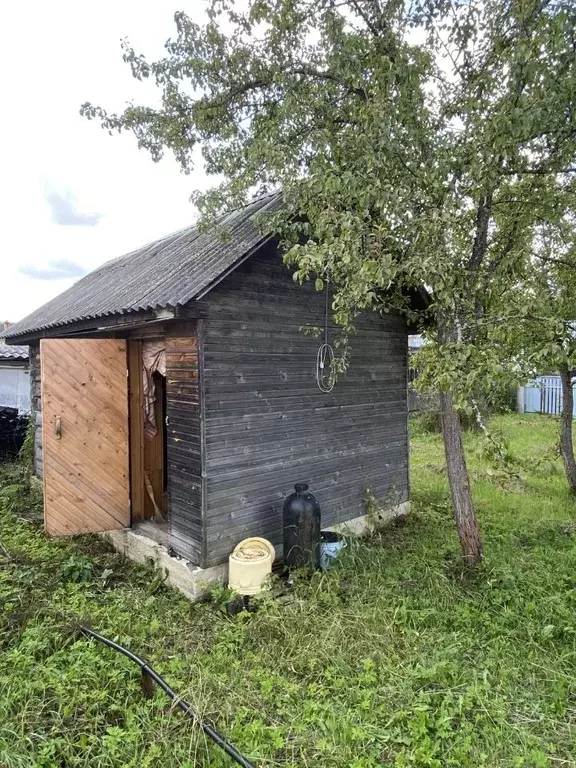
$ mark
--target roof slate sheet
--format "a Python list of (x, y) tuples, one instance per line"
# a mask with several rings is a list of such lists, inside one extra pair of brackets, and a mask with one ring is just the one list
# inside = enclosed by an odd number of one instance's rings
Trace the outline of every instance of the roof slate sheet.
[(5, 360), (27, 360), (29, 356), (29, 350), (28, 346), (5, 344), (0, 343), (0, 361)]
[(263, 197), (223, 217), (211, 232), (202, 232), (195, 226), (189, 227), (104, 264), (78, 281), (70, 288), (1, 334), (9, 339), (31, 334), (75, 322), (119, 314), (181, 306), (202, 295), (238, 262), (265, 239), (254, 223), (257, 215), (278, 210), (283, 202), (279, 193)]

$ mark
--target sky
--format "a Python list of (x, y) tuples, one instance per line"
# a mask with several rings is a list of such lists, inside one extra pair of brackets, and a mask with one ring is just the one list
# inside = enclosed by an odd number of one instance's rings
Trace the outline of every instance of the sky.
[(183, 0), (174, 6), (170, 0), (99, 0), (98, 4), (69, 0), (31, 0), (27, 3), (6, 2), (0, 13), (0, 70), (2, 74), (2, 113), (0, 119), (1, 174), (0, 179), (0, 321), (15, 322), (70, 286), (75, 280), (98, 265), (194, 222), (197, 213), (188, 198), (193, 190), (211, 185), (200, 168), (189, 176), (182, 175), (171, 157), (156, 165), (130, 134), (110, 136), (94, 121), (89, 121), (79, 115), (79, 106), (87, 100), (115, 112), (131, 101), (154, 105), (158, 96), (153, 84), (136, 82), (121, 57), (120, 40), (127, 37), (136, 49), (152, 59), (162, 55), (164, 41), (175, 34), (174, 10), (183, 10), (193, 17), (199, 0)]

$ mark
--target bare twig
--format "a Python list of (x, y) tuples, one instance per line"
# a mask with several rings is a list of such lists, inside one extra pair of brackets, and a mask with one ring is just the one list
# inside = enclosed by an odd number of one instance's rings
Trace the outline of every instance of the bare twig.
[(1, 541), (0, 542), (0, 551), (5, 558), (5, 559), (10, 561), (13, 559), (11, 555), (4, 545), (3, 545)]

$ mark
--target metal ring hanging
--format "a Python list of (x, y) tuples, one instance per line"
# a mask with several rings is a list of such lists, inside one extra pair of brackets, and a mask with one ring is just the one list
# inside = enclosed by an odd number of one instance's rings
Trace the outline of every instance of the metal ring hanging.
[(317, 355), (316, 378), (319, 389), (324, 393), (330, 393), (335, 385), (334, 356), (334, 352), (330, 344), (324, 343), (319, 348)]
[(318, 348), (316, 367), (316, 378), (318, 387), (324, 393), (330, 393), (335, 386), (334, 353), (333, 349), (328, 342), (329, 301), (329, 282), (327, 279), (326, 283), (325, 306), (325, 318), (324, 343)]

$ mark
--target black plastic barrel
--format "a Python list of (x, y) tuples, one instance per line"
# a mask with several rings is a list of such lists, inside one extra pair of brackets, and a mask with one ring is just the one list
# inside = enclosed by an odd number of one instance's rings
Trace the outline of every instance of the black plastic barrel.
[(288, 496), (283, 507), (283, 518), (284, 564), (290, 568), (305, 567), (320, 568), (320, 543), (321, 515), (320, 506), (313, 494), (308, 492), (308, 483), (295, 483), (295, 492)]

